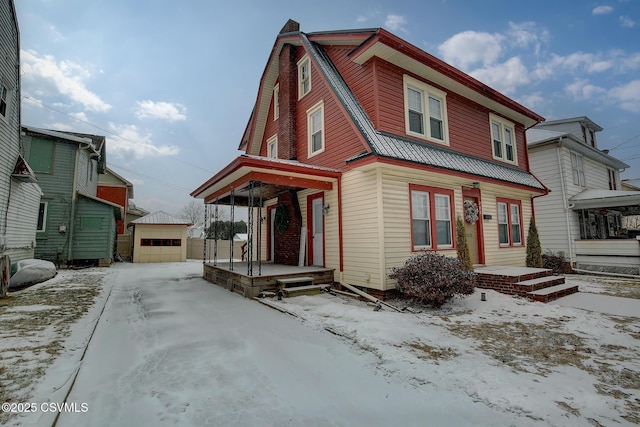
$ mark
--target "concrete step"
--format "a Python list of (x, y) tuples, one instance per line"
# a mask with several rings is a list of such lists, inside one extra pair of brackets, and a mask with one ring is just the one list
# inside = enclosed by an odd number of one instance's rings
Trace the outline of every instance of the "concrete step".
[(568, 295), (579, 292), (578, 285), (567, 284), (563, 283), (558, 285), (547, 287), (537, 290), (526, 293), (527, 298), (540, 302), (549, 302)]
[(313, 285), (313, 277), (305, 276), (298, 276), (296, 277), (292, 277), (282, 278), (276, 279), (277, 284), (285, 288), (289, 288), (306, 286)]
[(330, 286), (326, 284), (322, 285), (315, 285), (299, 286), (288, 288), (281, 289), (285, 297), (294, 297), (304, 295), (313, 295), (322, 293), (323, 288)]

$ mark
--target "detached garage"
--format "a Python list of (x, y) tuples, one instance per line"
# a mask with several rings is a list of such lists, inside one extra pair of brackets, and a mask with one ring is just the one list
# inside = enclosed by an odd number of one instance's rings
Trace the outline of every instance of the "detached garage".
[(186, 261), (187, 251), (187, 230), (192, 224), (182, 219), (177, 218), (162, 211), (158, 211), (135, 220), (130, 223), (134, 228), (133, 262), (140, 262), (144, 263), (155, 262), (181, 262)]

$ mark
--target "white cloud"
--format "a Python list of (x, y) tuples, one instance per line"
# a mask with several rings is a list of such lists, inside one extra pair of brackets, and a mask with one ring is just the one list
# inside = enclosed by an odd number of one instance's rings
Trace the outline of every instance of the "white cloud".
[(40, 97), (51, 96), (58, 94), (66, 96), (74, 102), (79, 103), (88, 111), (105, 112), (111, 109), (111, 105), (103, 101), (100, 97), (85, 86), (85, 80), (91, 77), (91, 73), (79, 64), (68, 61), (56, 61), (54, 57), (50, 55), (41, 56), (34, 50), (21, 51), (22, 73), (22, 83), (29, 91), (37, 93)]
[(445, 61), (457, 67), (464, 69), (468, 69), (472, 66), (478, 64), (485, 66), (495, 63), (499, 58), (502, 52), (501, 42), (504, 40), (504, 36), (497, 34), (491, 34), (482, 32), (468, 31), (456, 34), (441, 44), (438, 49)]
[(159, 156), (169, 156), (178, 154), (180, 150), (175, 146), (155, 146), (152, 141), (152, 134), (149, 132), (143, 132), (134, 125), (120, 125), (110, 122), (109, 127), (110, 131), (117, 136), (108, 136), (107, 148), (110, 154), (118, 157), (122, 157), (127, 153), (132, 154), (137, 158)]
[(542, 43), (547, 43), (550, 37), (548, 30), (540, 27), (534, 22), (529, 22), (517, 23), (509, 22), (509, 29), (507, 33), (507, 40), (511, 45), (523, 48), (527, 48), (530, 46), (534, 46), (535, 53), (539, 55)]
[(612, 101), (619, 104), (620, 107), (626, 110), (636, 113), (640, 113), (640, 80), (635, 80), (626, 84), (614, 88), (609, 91), (609, 95)]
[(534, 110), (535, 109), (540, 107), (544, 105), (545, 99), (540, 92), (535, 92), (535, 93), (525, 96), (519, 98), (518, 102), (530, 109)]
[(613, 7), (609, 6), (597, 6), (592, 10), (592, 14), (595, 15), (602, 15), (610, 13), (613, 11)]
[(89, 121), (89, 120), (87, 116), (84, 112), (81, 112), (77, 113), (71, 113), (68, 115), (78, 120), (88, 123)]
[(530, 78), (527, 69), (523, 64), (519, 57), (513, 57), (503, 63), (495, 64), (479, 69), (475, 70), (470, 73), (473, 77), (479, 80), (493, 88), (503, 93), (507, 94), (515, 92), (518, 86), (524, 85), (530, 83)]
[(584, 79), (575, 79), (574, 82), (565, 86), (565, 91), (572, 96), (577, 100), (593, 100), (601, 95), (606, 94), (606, 89), (590, 84), (588, 80)]
[(359, 23), (363, 23), (367, 22), (380, 15), (380, 11), (376, 10), (373, 10), (360, 15), (355, 20)]
[(186, 120), (186, 107), (180, 104), (164, 102), (156, 102), (149, 100), (145, 101), (137, 101), (138, 107), (134, 112), (137, 118), (140, 119), (148, 119), (146, 118), (167, 120), (171, 122)]
[(405, 33), (409, 32), (406, 29), (407, 19), (403, 16), (393, 14), (389, 14), (386, 18), (384, 25), (387, 28), (392, 31), (401, 31)]
[(620, 16), (619, 19), (622, 26), (626, 28), (633, 28), (635, 25), (635, 21), (634, 21), (628, 17), (624, 16)]

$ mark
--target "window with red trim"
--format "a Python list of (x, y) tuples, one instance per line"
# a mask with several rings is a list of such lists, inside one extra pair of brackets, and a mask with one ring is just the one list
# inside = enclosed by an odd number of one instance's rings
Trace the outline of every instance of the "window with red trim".
[(453, 238), (453, 225), (452, 221), (453, 215), (452, 209), (453, 203), (453, 191), (444, 189), (415, 185), (410, 185), (410, 204), (412, 229), (412, 248), (414, 251), (423, 250), (449, 249), (454, 247)]
[(521, 202), (516, 200), (504, 199), (497, 199), (497, 207), (499, 235), (499, 245), (504, 247), (515, 246), (521, 246), (523, 241), (522, 228), (522, 215)]

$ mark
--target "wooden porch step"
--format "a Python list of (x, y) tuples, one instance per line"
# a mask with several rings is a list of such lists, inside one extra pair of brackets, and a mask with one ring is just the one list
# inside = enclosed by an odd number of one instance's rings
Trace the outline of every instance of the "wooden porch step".
[(297, 276), (299, 277), (294, 277), (280, 278), (276, 279), (276, 283), (284, 288), (288, 288), (308, 286), (313, 285), (313, 277), (305, 276)]
[(322, 289), (330, 285), (325, 284), (323, 285), (315, 285), (299, 286), (287, 288), (282, 289), (283, 293), (285, 297), (292, 297), (304, 295), (313, 295), (322, 293)]
[(568, 295), (579, 292), (578, 285), (567, 284), (563, 283), (563, 284), (552, 286), (537, 290), (529, 292), (526, 296), (531, 299), (535, 301), (542, 302), (549, 302)]

